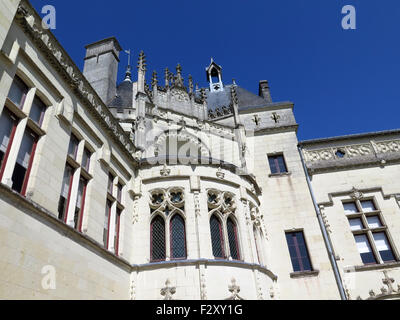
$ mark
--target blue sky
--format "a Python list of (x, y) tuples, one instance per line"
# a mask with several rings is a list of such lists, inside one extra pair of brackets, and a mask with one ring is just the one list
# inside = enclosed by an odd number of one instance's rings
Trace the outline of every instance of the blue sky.
[[(234, 78), (237, 84), (257, 94), (259, 80), (269, 80), (273, 101), (293, 101), (295, 105), (295, 116), (300, 126), (298, 135), (300, 140), (393, 129), (399, 128), (400, 102), (400, 0), (264, 0), (198, 1), (180, 0), (160, 1), (30, 0), (39, 13), (45, 4), (55, 5), (57, 12), (57, 29), (52, 31), (79, 67), (83, 69), (84, 45), (112, 36), (117, 37), (124, 49), (133, 49), (134, 66), (140, 49), (146, 53), (149, 77), (154, 69), (161, 77), (166, 66), (174, 70), (177, 63), (182, 64), (185, 80), (189, 73), (200, 86), (206, 86), (205, 68), (212, 58), (223, 67), (223, 81), (230, 84)], [(349, 4), (357, 9), (357, 30), (342, 30), (342, 7)], [(123, 53), (121, 59), (119, 81), (123, 79), (127, 58)]]

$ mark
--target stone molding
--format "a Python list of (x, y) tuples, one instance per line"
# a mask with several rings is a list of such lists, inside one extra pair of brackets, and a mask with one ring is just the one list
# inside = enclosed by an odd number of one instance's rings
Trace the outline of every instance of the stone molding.
[(356, 144), (342, 144), (338, 146), (313, 149), (308, 149), (303, 145), (303, 153), (306, 163), (306, 165), (311, 174), (324, 171), (336, 171), (344, 168), (377, 165), (384, 166), (389, 163), (400, 161), (400, 139), (389, 139), (391, 140), (378, 141), (370, 140), (369, 142)]
[(73, 90), (82, 103), (88, 107), (87, 110), (99, 120), (104, 128), (110, 132), (114, 141), (118, 143), (122, 148), (133, 160), (137, 160), (135, 154), (136, 149), (134, 145), (130, 140), (128, 135), (124, 132), (119, 123), (114, 117), (89, 83), (61, 45), (50, 31), (43, 28), (41, 19), (35, 10), (27, 1), (23, 0), (20, 4), (17, 11), (16, 18), (17, 23), (21, 26), (24, 31), (43, 54), (47, 57), (54, 68)]

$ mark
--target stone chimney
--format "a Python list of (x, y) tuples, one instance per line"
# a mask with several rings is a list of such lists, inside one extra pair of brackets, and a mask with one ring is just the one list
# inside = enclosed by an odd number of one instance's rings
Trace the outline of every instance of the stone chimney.
[(259, 84), (259, 96), (265, 99), (268, 103), (272, 103), (272, 100), (270, 92), (270, 88), (267, 80), (261, 80)]
[(98, 94), (105, 104), (109, 104), (115, 97), (116, 93), (116, 86), (119, 58), (119, 54), (122, 49), (116, 38), (112, 37), (87, 45), (86, 48), (86, 54), (83, 73), (86, 78)]

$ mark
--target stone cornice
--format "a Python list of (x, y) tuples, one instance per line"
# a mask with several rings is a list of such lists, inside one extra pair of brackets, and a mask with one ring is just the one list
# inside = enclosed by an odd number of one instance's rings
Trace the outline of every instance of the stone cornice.
[(376, 141), (372, 140), (356, 144), (344, 144), (336, 146), (325, 147), (320, 149), (310, 148), (303, 144), (299, 144), (302, 148), (302, 150), (308, 171), (311, 175), (317, 173), (343, 170), (353, 168), (359, 168), (375, 166), (384, 166), (400, 162), (400, 139), (390, 139), (392, 140)]
[(49, 62), (87, 108), (87, 109), (100, 123), (103, 128), (110, 133), (112, 138), (129, 157), (133, 161), (137, 160), (135, 155), (136, 149), (132, 142), (104, 103), (60, 44), (50, 30), (42, 28), (42, 21), (39, 15), (27, 0), (22, 0), (18, 8), (16, 15), (16, 21), (49, 61)]

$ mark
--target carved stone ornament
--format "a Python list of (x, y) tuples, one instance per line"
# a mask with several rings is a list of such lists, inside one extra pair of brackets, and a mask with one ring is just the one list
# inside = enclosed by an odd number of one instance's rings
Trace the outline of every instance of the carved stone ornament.
[(170, 187), (172, 188), (164, 189), (158, 188), (150, 191), (150, 203), (149, 203), (152, 215), (158, 213), (166, 217), (172, 216), (176, 213), (178, 213), (184, 217), (185, 217), (184, 205), (185, 203), (184, 193), (184, 189), (180, 187)]
[(164, 177), (166, 177), (170, 175), (171, 171), (170, 168), (169, 170), (165, 164), (164, 166), (160, 171), (160, 175)]
[(22, 2), (19, 6), (17, 10), (16, 20), (35, 43), (39, 49), (43, 51), (50, 61), (67, 81), (72, 89), (76, 90), (78, 98), (82, 100), (84, 104), (89, 105), (88, 110), (94, 114), (101, 121), (107, 129), (113, 133), (113, 137), (115, 141), (123, 146), (130, 154), (134, 153), (136, 148), (122, 128), (119, 123), (112, 115), (106, 105), (105, 105), (74, 63), (49, 30), (43, 28), (42, 21), (40, 17), (36, 14), (29, 4)]
[(357, 200), (359, 200), (363, 198), (364, 197), (363, 193), (354, 187), (353, 187), (351, 195), (350, 195), (352, 199)]
[(223, 179), (225, 178), (225, 174), (222, 172), (222, 168), (219, 168), (216, 174), (216, 175), (219, 179)]
[(170, 284), (171, 284), (169, 279), (167, 279), (165, 283), (165, 287), (160, 290), (161, 295), (165, 298), (162, 300), (173, 300), (173, 296), (176, 292), (176, 287), (171, 287)]
[(213, 212), (218, 211), (224, 215), (228, 215), (235, 212), (237, 208), (236, 202), (235, 195), (229, 192), (222, 192), (218, 190), (213, 189), (209, 189), (207, 192), (208, 200), (208, 207), (210, 214), (215, 213)]
[[(384, 286), (380, 288), (380, 294), (376, 294), (374, 290), (370, 290), (369, 292), (369, 296), (366, 300), (380, 300), (398, 298), (400, 297), (400, 286), (399, 284), (397, 288), (394, 287), (395, 279), (390, 277), (389, 278), (388, 271), (383, 271), (384, 277), (381, 282), (385, 285)], [(361, 300), (363, 299), (360, 296), (356, 299)]]
[(232, 284), (228, 286), (229, 292), (231, 292), (231, 296), (224, 300), (245, 300), (239, 295), (240, 291), (240, 285), (239, 287), (236, 283), (236, 279), (234, 278), (232, 278), (231, 283)]

